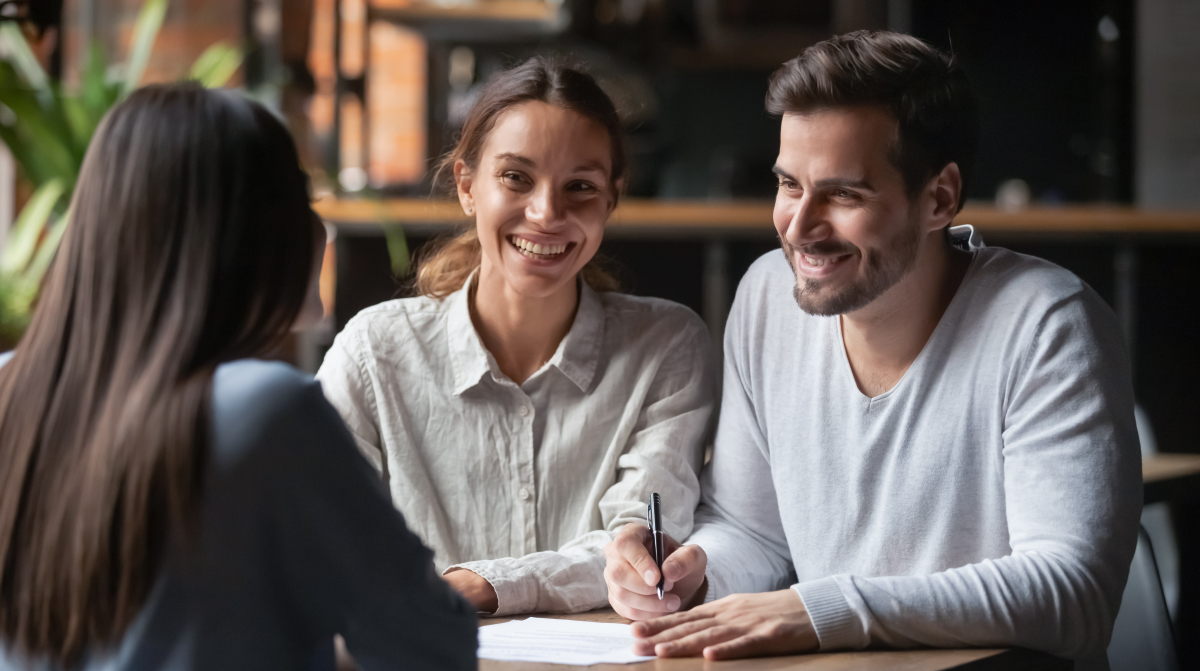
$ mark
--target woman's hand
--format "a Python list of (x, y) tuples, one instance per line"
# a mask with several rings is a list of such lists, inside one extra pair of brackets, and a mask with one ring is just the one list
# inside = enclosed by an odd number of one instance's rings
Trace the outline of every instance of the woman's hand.
[(494, 613), (498, 608), (498, 598), (494, 588), (486, 579), (467, 569), (457, 569), (443, 575), (443, 578), (481, 613)]
[(647, 620), (694, 606), (707, 592), (705, 577), (707, 558), (703, 550), (697, 545), (682, 546), (668, 535), (664, 535), (667, 558), (663, 563), (664, 599), (658, 600), (656, 589), (660, 574), (650, 550), (652, 541), (648, 528), (644, 525), (632, 523), (625, 526), (605, 548), (606, 561), (605, 578), (608, 587), (610, 603), (617, 613), (631, 620)]

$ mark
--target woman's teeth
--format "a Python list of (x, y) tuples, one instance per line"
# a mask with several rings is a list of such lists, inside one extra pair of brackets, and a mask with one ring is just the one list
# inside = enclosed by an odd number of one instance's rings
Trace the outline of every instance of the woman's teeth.
[(567, 248), (568, 244), (548, 244), (544, 245), (532, 242), (516, 236), (510, 236), (509, 241), (512, 245), (527, 256), (554, 256), (563, 253)]

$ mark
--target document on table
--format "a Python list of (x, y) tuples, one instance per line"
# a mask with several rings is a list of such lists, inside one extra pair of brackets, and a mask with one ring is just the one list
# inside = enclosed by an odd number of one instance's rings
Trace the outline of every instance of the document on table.
[(604, 663), (621, 664), (651, 660), (655, 657), (635, 655), (632, 650), (633, 637), (629, 625), (552, 619), (532, 617), (524, 620), (479, 627), (478, 657), (482, 659), (574, 665), (588, 665)]

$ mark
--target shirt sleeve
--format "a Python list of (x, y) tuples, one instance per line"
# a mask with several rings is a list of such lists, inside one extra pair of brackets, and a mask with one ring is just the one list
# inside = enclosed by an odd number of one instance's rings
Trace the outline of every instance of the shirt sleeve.
[(787, 587), (792, 569), (790, 553), (780, 517), (765, 435), (756, 412), (746, 365), (746, 302), (740, 294), (731, 312), (726, 333), (722, 404), (712, 459), (701, 476), (703, 499), (696, 516), (696, 528), (687, 543), (701, 546), (708, 558), (706, 603), (736, 593), (760, 592)]
[(387, 463), (378, 429), (378, 410), (374, 389), (362, 363), (365, 347), (357, 331), (348, 326), (335, 339), (316, 376), (322, 387), (325, 397), (337, 411), (350, 431), (358, 448), (383, 479), (387, 481)]
[(603, 549), (621, 527), (629, 523), (646, 524), (646, 507), (651, 493), (658, 492), (666, 503), (662, 512), (665, 530), (675, 538), (685, 538), (691, 531), (700, 488), (697, 476), (710, 433), (716, 402), (715, 364), (711, 344), (703, 323), (693, 316), (690, 324), (663, 350), (668, 353), (654, 375), (624, 453), (617, 459), (618, 479), (598, 501), (603, 527), (564, 544), (559, 550), (534, 553), (522, 557), (468, 562), (449, 567), (446, 572), (467, 568), (488, 580), (498, 594), (498, 615), (529, 612), (581, 612), (609, 604), (603, 574), (605, 563)]
[(823, 650), (881, 645), (892, 647), (1022, 646), (1068, 657), (1102, 655), (1109, 639), (1134, 550), (1142, 497), (1139, 452), (1127, 355), (1113, 314), (1094, 294), (1080, 293), (1059, 302), (1046, 314), (1024, 362), (1015, 369), (1009, 389), (1003, 432), (1004, 483), (1011, 555), (929, 575), (886, 577), (839, 575), (796, 585), (810, 612)]
[(323, 399), (318, 385), (307, 385), (290, 406), (289, 419), (273, 423), (272, 438), (283, 449), (275, 450), (271, 468), (270, 527), (278, 559), (277, 572), (295, 601), (296, 612), (319, 630), (341, 633), (363, 670), (408, 668), (475, 669), (477, 619), (467, 603), (435, 574), (431, 553), (406, 526), (401, 514), (392, 506), (376, 474), (359, 455), (335, 410)]

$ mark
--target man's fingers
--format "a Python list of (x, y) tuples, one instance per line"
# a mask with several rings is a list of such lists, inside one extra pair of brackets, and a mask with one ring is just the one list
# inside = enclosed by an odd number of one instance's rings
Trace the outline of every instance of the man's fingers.
[(633, 625), (633, 633), (636, 638), (648, 638), (653, 637), (660, 633), (690, 622), (712, 618), (710, 614), (700, 611), (693, 610), (659, 617), (648, 621), (638, 622)]
[(721, 643), (735, 638), (741, 634), (741, 630), (730, 626), (718, 625), (705, 628), (698, 632), (687, 635), (675, 640), (656, 644), (654, 649), (657, 656), (663, 657), (697, 656), (707, 647)]
[(674, 641), (707, 629), (714, 626), (714, 621), (709, 618), (695, 619), (689, 620), (642, 640), (652, 645)]
[(670, 581), (677, 582), (689, 576), (703, 574), (706, 568), (707, 558), (703, 550), (698, 545), (686, 545), (681, 547), (669, 556), (663, 565), (663, 573)]
[(748, 634), (730, 640), (705, 647), (702, 652), (703, 656), (710, 661), (723, 660), (767, 655), (775, 653), (769, 639), (753, 634)]

